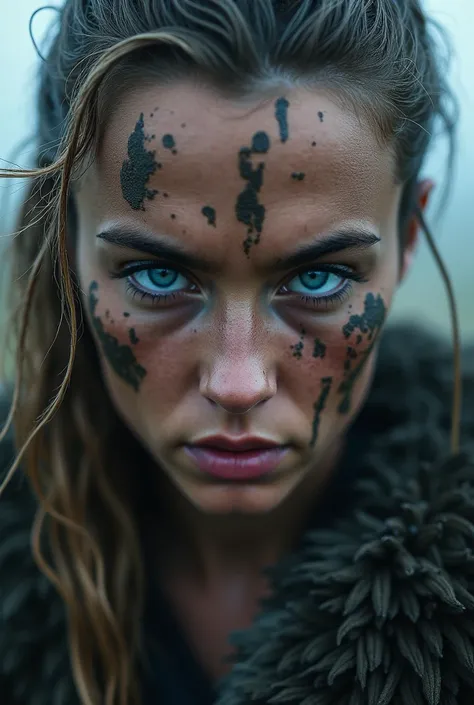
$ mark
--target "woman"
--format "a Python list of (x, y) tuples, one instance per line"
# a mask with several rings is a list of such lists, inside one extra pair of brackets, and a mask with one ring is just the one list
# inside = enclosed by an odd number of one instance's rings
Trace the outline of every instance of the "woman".
[[(5, 400), (4, 481), (0, 509), (0, 686), (4, 705), (152, 703), (288, 704), (468, 704), (474, 698), (474, 584), (471, 549), (474, 532), (474, 464), (459, 450), (459, 376), (451, 419), (452, 354), (437, 338), (409, 327), (385, 331), (391, 302), (412, 261), (432, 183), (419, 175), (436, 121), (454, 135), (454, 110), (427, 20), (417, 0), (334, 0), (275, 2), (268, 0), (67, 0), (57, 17), (57, 34), (41, 67), (37, 169), (13, 174), (33, 178), (15, 247), (10, 287), (17, 355), (15, 393)], [(474, 438), (474, 369), (466, 353), (461, 442), (471, 452)]]

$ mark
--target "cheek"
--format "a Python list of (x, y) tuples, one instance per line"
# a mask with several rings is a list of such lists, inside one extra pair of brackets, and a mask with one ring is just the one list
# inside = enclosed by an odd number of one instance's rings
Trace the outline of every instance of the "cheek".
[[(108, 332), (118, 341), (119, 345), (129, 349), (136, 361), (146, 373), (140, 383), (139, 394), (135, 394), (136, 402), (140, 407), (147, 406), (149, 400), (154, 406), (168, 404), (182, 395), (185, 387), (185, 383), (190, 377), (195, 366), (194, 354), (192, 340), (163, 334), (160, 328), (134, 320), (133, 314), (128, 317), (112, 320), (107, 327)], [(112, 383), (116, 379), (115, 385), (123, 386), (123, 376), (118, 374), (103, 346), (100, 346), (102, 356), (108, 368), (107, 374)]]
[[(363, 402), (370, 387), (375, 359), (375, 336), (370, 341), (366, 335), (353, 335), (348, 338), (344, 335), (341, 328), (328, 327), (319, 329), (317, 337), (306, 334), (300, 356), (295, 361), (295, 355), (290, 352), (284, 363), (283, 383), (294, 401), (308, 418), (313, 416), (319, 403), (321, 422), (325, 419), (330, 419), (332, 430), (344, 426), (355, 414)], [(324, 394), (324, 386), (328, 390)]]
[(294, 351), (289, 353), (284, 363), (284, 378), (289, 389), (301, 399), (305, 399), (311, 405), (320, 389), (322, 378), (333, 378), (333, 388), (342, 382), (344, 374), (344, 365), (347, 353), (347, 342), (340, 330), (328, 329), (320, 329), (317, 335), (306, 334), (298, 351), (300, 355), (295, 355)]

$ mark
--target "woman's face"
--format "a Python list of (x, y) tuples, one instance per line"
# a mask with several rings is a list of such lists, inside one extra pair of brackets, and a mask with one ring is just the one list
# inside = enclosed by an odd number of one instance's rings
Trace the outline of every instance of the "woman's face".
[[(191, 504), (208, 513), (264, 513), (278, 506), (311, 474), (322, 479), (369, 389), (379, 340), (397, 284), (411, 254), (408, 248), (399, 267), (397, 222), (401, 190), (394, 182), (394, 159), (390, 150), (381, 147), (370, 127), (347, 108), (341, 109), (324, 91), (293, 90), (253, 105), (231, 101), (205, 87), (184, 83), (173, 86), (139, 88), (119, 102), (105, 130), (100, 150), (78, 193), (79, 231), (77, 265), (83, 300), (110, 395), (119, 414)], [(263, 477), (230, 481), (203, 472), (185, 447), (214, 434), (236, 437), (257, 436), (288, 447), (274, 470)]]

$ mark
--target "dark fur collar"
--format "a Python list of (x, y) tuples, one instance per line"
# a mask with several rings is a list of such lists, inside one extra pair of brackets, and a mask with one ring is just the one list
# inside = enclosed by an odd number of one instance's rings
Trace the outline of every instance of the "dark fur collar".
[[(304, 705), (471, 705), (474, 701), (474, 536), (474, 463), (466, 455), (449, 458), (449, 442), (452, 372), (450, 349), (436, 339), (407, 327), (387, 332), (382, 343), (377, 375), (361, 419), (372, 432), (367, 449), (352, 459), (355, 505), (325, 525), (307, 532), (301, 550), (272, 572), (276, 590), (252, 628), (238, 638), (240, 653), (231, 675), (223, 683), (219, 705), (277, 704)], [(0, 703), (7, 705), (74, 705), (77, 701), (70, 673), (63, 606), (53, 587), (37, 570), (28, 550), (34, 503), (25, 485), (17, 480), (0, 500)], [(474, 449), (474, 353), (472, 349), (465, 356), (465, 400), (463, 416), (464, 447), (471, 454)], [(3, 445), (3, 465), (10, 461), (11, 449)]]

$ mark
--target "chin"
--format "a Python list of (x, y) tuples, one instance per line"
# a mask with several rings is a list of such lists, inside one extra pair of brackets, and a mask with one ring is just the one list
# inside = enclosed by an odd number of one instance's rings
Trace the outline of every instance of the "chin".
[(278, 508), (291, 492), (292, 488), (287, 479), (284, 483), (270, 483), (264, 484), (248, 482), (230, 483), (214, 483), (203, 486), (190, 488), (179, 488), (195, 508), (207, 514), (218, 515), (253, 515), (266, 514)]

